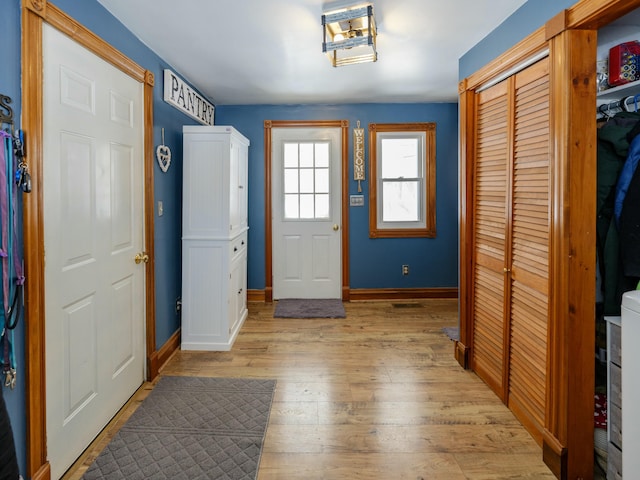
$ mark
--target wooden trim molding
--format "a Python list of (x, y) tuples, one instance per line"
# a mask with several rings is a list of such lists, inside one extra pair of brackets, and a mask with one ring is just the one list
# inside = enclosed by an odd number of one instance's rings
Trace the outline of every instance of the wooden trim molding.
[(268, 302), (266, 302), (266, 294), (265, 290), (249, 289), (247, 291), (247, 302), (271, 303), (272, 300)]
[(469, 348), (459, 341), (456, 341), (455, 344), (454, 357), (462, 368), (467, 369), (469, 368)]
[(567, 29), (568, 19), (568, 10), (563, 10), (551, 19), (545, 24), (545, 40), (549, 40), (555, 36), (561, 33)]
[(156, 353), (156, 325), (155, 302), (155, 230), (154, 221), (155, 217), (154, 198), (154, 178), (155, 154), (153, 132), (153, 124), (154, 112), (153, 108), (154, 76), (152, 72), (146, 70), (143, 77), (144, 85), (144, 183), (144, 239), (145, 249), (150, 259), (146, 264), (145, 277), (145, 309), (147, 372), (147, 380), (152, 381), (158, 375), (158, 369), (152, 367), (151, 359)]
[[(424, 122), (422, 123), (369, 123), (369, 166), (370, 170), (369, 191), (369, 238), (436, 238), (436, 136), (436, 122)], [(423, 157), (424, 199), (424, 226), (412, 228), (378, 228), (378, 199), (381, 195), (378, 191), (378, 155), (378, 134), (382, 135), (390, 132), (412, 132), (416, 134), (424, 134), (426, 142)]]
[[(458, 298), (458, 288), (416, 288), (414, 289), (349, 289), (347, 297), (343, 296), (344, 301), (390, 300), (399, 299), (419, 299), (432, 298), (436, 299), (441, 298)], [(248, 302), (269, 303), (273, 301), (266, 301), (266, 292), (263, 290), (248, 290)]]
[(44, 284), (43, 214), (42, 179), (38, 173), (42, 171), (42, 103), (43, 99), (42, 84), (42, 28), (43, 20), (39, 13), (29, 8), (33, 4), (25, 1), (22, 12), (22, 128), (28, 133), (26, 140), (32, 177), (32, 192), (28, 195), (23, 195), (23, 225), (25, 268), (25, 300), (25, 339), (27, 434), (27, 475), (32, 478), (50, 479), (50, 466), (47, 460), (46, 425), (45, 331), (44, 318), (44, 290), (38, 287)]
[[(475, 145), (471, 139), (475, 138), (475, 130), (476, 102), (475, 93), (467, 89), (467, 81), (459, 83), (459, 107), (460, 115), (459, 120), (460, 138), (459, 151), (459, 237), (459, 259), (460, 265), (471, 265), (473, 258), (473, 199)], [(460, 322), (459, 339), (456, 343), (455, 357), (463, 368), (469, 368), (469, 348), (472, 343), (473, 321), (471, 314), (472, 284), (470, 280), (470, 272), (465, 268), (461, 268), (459, 282), (459, 310), (461, 319), (469, 318), (470, 322)]]
[(567, 12), (567, 29), (580, 29), (595, 30), (640, 7), (640, 0), (582, 0), (573, 5)]
[(46, 15), (47, 0), (28, 0), (24, 2), (24, 7), (40, 17), (44, 18)]
[(350, 295), (351, 301), (384, 300), (424, 299), (449, 299), (458, 298), (458, 288), (451, 288), (444, 287), (440, 288), (417, 288), (395, 289), (390, 288), (370, 289), (350, 289)]
[(341, 153), (342, 177), (341, 200), (342, 206), (341, 213), (342, 233), (341, 237), (342, 247), (342, 269), (341, 273), (342, 279), (341, 291), (343, 300), (349, 301), (349, 280), (350, 276), (349, 263), (349, 230), (348, 161), (348, 132), (349, 124), (348, 120), (265, 120), (264, 126), (265, 186), (264, 184), (265, 197), (264, 201), (265, 205), (265, 301), (269, 303), (273, 301), (272, 224), (272, 128), (341, 128), (341, 136), (342, 148)]
[[(545, 427), (567, 451), (566, 468), (571, 478), (589, 478), (593, 471), (593, 394), (595, 386), (593, 355), (595, 343), (595, 276), (596, 238), (595, 234), (597, 175), (596, 146), (596, 120), (592, 110), (596, 100), (595, 76), (596, 72), (597, 32), (588, 30), (567, 30), (551, 39), (551, 116), (553, 181), (550, 273), (549, 278), (554, 279), (550, 293), (550, 319), (548, 333)], [(594, 220), (585, 223), (585, 218)], [(577, 216), (570, 212), (581, 212)]]
[(44, 272), (44, 246), (42, 173), (43, 143), (43, 95), (42, 34), (43, 24), (47, 23), (72, 38), (98, 56), (144, 85), (144, 168), (146, 183), (144, 198), (145, 219), (144, 232), (147, 252), (152, 261), (148, 263), (145, 275), (145, 299), (147, 362), (148, 367), (155, 352), (155, 299), (153, 177), (153, 75), (136, 64), (124, 55), (53, 5), (45, 1), (28, 0), (22, 3), (22, 128), (28, 133), (26, 139), (32, 175), (32, 192), (23, 197), (23, 228), (26, 284), (25, 289), (25, 319), (26, 368), (27, 454), (27, 476), (33, 479), (46, 480), (50, 479), (50, 467), (47, 460), (46, 403)]
[(179, 328), (160, 348), (153, 354), (154, 362), (157, 366), (157, 370), (161, 371), (171, 357), (176, 351), (180, 349), (181, 335), (181, 329)]
[(545, 35), (545, 30), (544, 26), (538, 29), (506, 52), (489, 63), (465, 79), (467, 90), (475, 90), (496, 77), (510, 70), (530, 58), (544, 50), (547, 46)]
[(272, 121), (268, 120), (264, 122), (264, 147), (265, 169), (265, 183), (264, 187), (265, 195), (264, 201), (265, 207), (265, 278), (265, 301), (269, 303), (273, 302), (273, 285), (272, 242), (272, 178), (271, 174), (272, 170)]
[(567, 449), (547, 430), (543, 431), (542, 448), (542, 452), (543, 460), (555, 476), (560, 479), (565, 479), (567, 470)]

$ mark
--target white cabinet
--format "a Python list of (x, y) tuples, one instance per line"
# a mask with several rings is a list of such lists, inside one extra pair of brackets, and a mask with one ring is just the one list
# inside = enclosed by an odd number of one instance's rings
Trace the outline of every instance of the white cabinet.
[(231, 126), (184, 126), (183, 131), (183, 220), (182, 243), (182, 345), (182, 350), (230, 350), (233, 343), (247, 315), (246, 289), (247, 267), (247, 167), (249, 141)]
[(640, 422), (640, 382), (637, 369), (640, 362), (640, 352), (637, 345), (640, 340), (640, 290), (626, 292), (623, 296), (621, 312), (621, 350), (622, 364), (626, 367), (621, 370), (621, 391), (623, 408), (621, 413), (622, 427), (624, 438), (624, 447), (622, 455), (622, 472), (625, 479), (637, 478), (640, 468)]

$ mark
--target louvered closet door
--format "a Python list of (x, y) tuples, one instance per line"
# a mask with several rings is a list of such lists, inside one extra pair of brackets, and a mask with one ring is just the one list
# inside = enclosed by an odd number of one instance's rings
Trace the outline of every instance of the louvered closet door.
[(505, 287), (505, 267), (508, 189), (509, 181), (509, 133), (508, 82), (504, 81), (477, 95), (477, 130), (475, 164), (474, 213), (473, 282), (472, 291), (473, 338), (470, 360), (470, 367), (504, 400), (504, 391)]
[(544, 59), (516, 75), (515, 90), (513, 184), (510, 282), (511, 280), (508, 404), (522, 422), (533, 432), (541, 433), (544, 425), (547, 341), (549, 268), (550, 180), (549, 86), (548, 69), (548, 59)]

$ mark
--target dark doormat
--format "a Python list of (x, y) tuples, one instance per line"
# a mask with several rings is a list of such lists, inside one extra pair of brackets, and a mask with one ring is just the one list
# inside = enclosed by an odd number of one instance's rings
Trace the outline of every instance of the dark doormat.
[(275, 387), (275, 380), (187, 377), (163, 377), (96, 459), (83, 476), (85, 480), (105, 479), (112, 480), (120, 479), (135, 480), (151, 479), (170, 480), (204, 480), (215, 479), (252, 480), (256, 478)]
[(459, 339), (459, 327), (455, 326), (457, 327), (443, 327), (442, 329), (444, 333), (448, 336), (450, 340), (454, 341), (458, 341)]
[(282, 299), (277, 301), (276, 307), (274, 313), (274, 318), (345, 318), (346, 316), (342, 300), (338, 299)]

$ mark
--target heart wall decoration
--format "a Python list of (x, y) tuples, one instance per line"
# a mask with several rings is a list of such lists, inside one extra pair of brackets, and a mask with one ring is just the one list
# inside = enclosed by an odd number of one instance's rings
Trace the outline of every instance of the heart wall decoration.
[(171, 162), (171, 151), (169, 147), (164, 144), (164, 128), (162, 128), (162, 144), (156, 148), (156, 158), (161, 169), (165, 174), (168, 170)]

